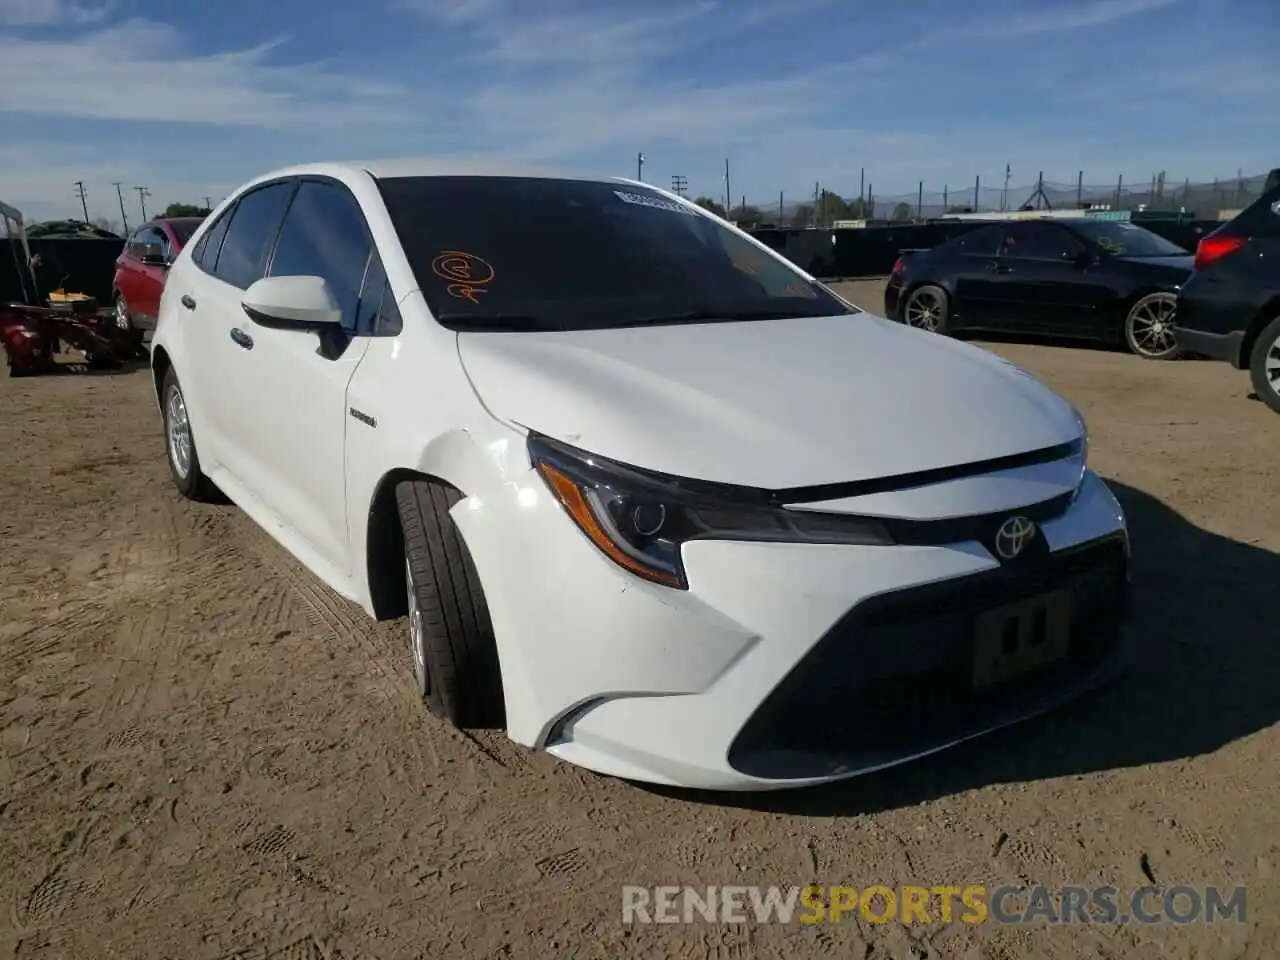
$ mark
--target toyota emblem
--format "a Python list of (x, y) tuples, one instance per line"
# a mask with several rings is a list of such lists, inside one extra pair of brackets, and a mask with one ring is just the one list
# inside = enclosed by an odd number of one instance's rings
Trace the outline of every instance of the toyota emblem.
[(1035, 535), (1037, 526), (1030, 520), (1022, 515), (1008, 518), (1000, 527), (995, 536), (995, 551), (1003, 560), (1012, 560), (1019, 556)]

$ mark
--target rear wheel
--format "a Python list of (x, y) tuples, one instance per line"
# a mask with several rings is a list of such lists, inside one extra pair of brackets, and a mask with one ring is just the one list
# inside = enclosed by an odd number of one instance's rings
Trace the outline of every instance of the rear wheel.
[(171, 367), (165, 374), (161, 389), (161, 403), (165, 432), (167, 457), (173, 482), (181, 495), (187, 499), (202, 500), (212, 497), (212, 485), (202, 471), (182, 389), (175, 372)]
[(903, 310), (904, 321), (906, 325), (941, 334), (947, 333), (949, 328), (949, 297), (945, 290), (938, 286), (929, 284), (916, 288), (909, 294)]
[(432, 712), (460, 728), (499, 728), (505, 720), (499, 663), (488, 608), (474, 563), (448, 512), (463, 497), (457, 489), (435, 482), (414, 480), (400, 483), (395, 490), (404, 542), (405, 587), (407, 592), (410, 648), (417, 689)]
[(1159, 292), (1141, 297), (1131, 308), (1126, 317), (1124, 331), (1127, 345), (1133, 353), (1145, 359), (1160, 360), (1173, 360), (1181, 356), (1182, 351), (1176, 340), (1176, 297), (1173, 293)]
[(1280, 413), (1280, 317), (1276, 317), (1262, 330), (1254, 344), (1250, 358), (1250, 371), (1252, 383), (1257, 396), (1273, 411)]

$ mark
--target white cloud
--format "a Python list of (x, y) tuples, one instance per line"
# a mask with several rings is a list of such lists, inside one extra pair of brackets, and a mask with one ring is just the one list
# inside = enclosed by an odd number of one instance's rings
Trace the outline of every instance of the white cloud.
[(280, 127), (359, 124), (407, 120), (413, 115), (395, 98), (399, 92), (394, 85), (323, 69), (315, 64), (275, 65), (269, 58), (285, 46), (281, 39), (246, 49), (207, 54), (193, 54), (173, 27), (145, 20), (132, 20), (69, 39), (34, 39), (0, 35), (0, 111), (99, 119), (213, 123), (230, 125)]
[(34, 26), (49, 26), (65, 24), (83, 24), (101, 21), (109, 15), (114, 7), (114, 0), (91, 4), (79, 3), (72, 0), (0, 0), (0, 25), (25, 27)]
[(1029, 37), (1098, 26), (1170, 6), (1178, 0), (1093, 0), (1093, 2), (1063, 4), (1054, 9), (1037, 12), (1016, 14), (1004, 20), (987, 23), (981, 30), (984, 34), (1005, 37)]

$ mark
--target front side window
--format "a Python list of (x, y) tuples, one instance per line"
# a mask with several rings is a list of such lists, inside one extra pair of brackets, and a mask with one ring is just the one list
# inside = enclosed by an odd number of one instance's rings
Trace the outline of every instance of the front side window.
[(647, 324), (837, 315), (859, 313), (763, 250), (700, 213), (643, 187), (600, 182), (510, 177), (417, 177), (385, 179), (379, 184), (392, 221), (429, 306), (442, 324), (457, 329), (583, 330)]
[(293, 181), (281, 181), (251, 191), (240, 198), (230, 219), (213, 271), (218, 278), (241, 289), (245, 289), (262, 276), (267, 252), (275, 240), (286, 205), (294, 187)]
[(350, 333), (355, 333), (361, 286), (372, 247), (372, 241), (360, 208), (349, 192), (339, 184), (320, 181), (303, 181), (288, 210), (270, 266), (270, 276), (318, 276), (325, 280), (342, 310), (342, 326)]

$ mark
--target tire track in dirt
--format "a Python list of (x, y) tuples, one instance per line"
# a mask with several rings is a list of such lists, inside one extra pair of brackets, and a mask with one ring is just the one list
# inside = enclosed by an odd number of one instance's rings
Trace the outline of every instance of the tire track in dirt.
[(353, 641), (359, 653), (364, 671), (388, 708), (388, 712), (404, 730), (408, 756), (417, 767), (416, 774), (434, 780), (441, 771), (442, 761), (430, 732), (423, 729), (423, 709), (405, 674), (388, 663), (382, 647), (374, 638), (378, 627), (361, 612), (358, 620), (347, 601), (337, 596), (247, 518), (243, 517), (238, 525), (243, 545), (260, 559), (269, 572), (287, 585), (294, 596), (302, 603), (313, 626), (319, 630), (325, 642), (339, 650), (348, 649)]

